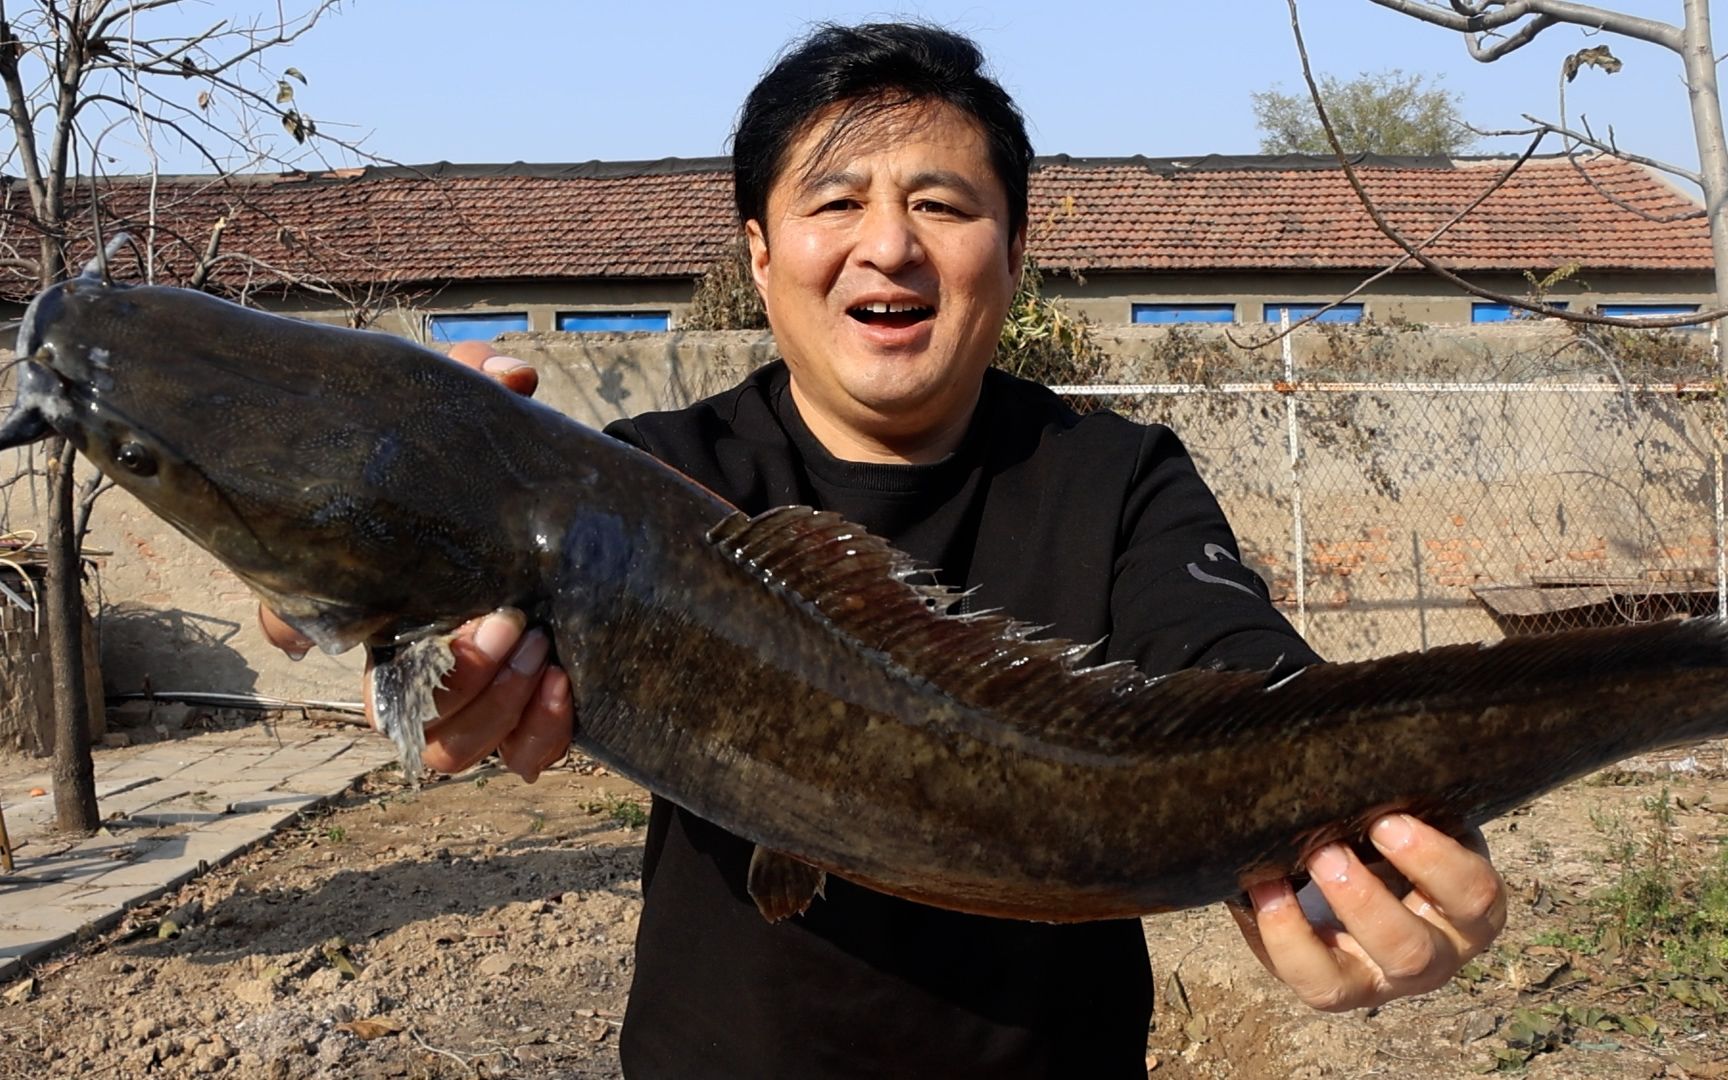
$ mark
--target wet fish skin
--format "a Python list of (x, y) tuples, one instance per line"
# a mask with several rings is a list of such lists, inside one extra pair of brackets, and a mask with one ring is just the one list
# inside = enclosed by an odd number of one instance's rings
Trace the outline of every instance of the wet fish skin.
[(789, 507), (751, 521), (677, 472), (427, 351), (391, 337), (296, 323), (181, 290), (119, 287), (81, 278), (43, 294), (24, 321), (19, 400), (0, 430), (0, 448), (58, 429), (119, 483), (262, 591), (285, 616), (332, 651), (363, 640), (395, 668), (463, 619), (509, 603), (550, 624), (578, 706), (577, 745), (612, 768), (772, 852), (910, 899), (977, 913), (1056, 921), (1115, 917), (1203, 904), (1236, 895), (1245, 883), (1292, 873), (1319, 844), (1358, 837), (1379, 814), (1403, 809), (1459, 832), (1566, 781), (1635, 752), (1728, 734), (1728, 636), (1707, 621), (1583, 632), (1312, 669), (1269, 686), (1261, 673), (1188, 672), (1153, 681), (1123, 666), (1081, 670), (1066, 643), (1034, 642), (1004, 617), (945, 617), (946, 593), (909, 584), (905, 557), (833, 516)]
[[(404, 342), (390, 336), (254, 315), (215, 297), (180, 289), (112, 287), (81, 277), (47, 291), (33, 303), (20, 330), (20, 355), (52, 356), (52, 363), (23, 363), (19, 407), (53, 391), (78, 418), (59, 426), (81, 453), (161, 516), (218, 557), (322, 645), (336, 652), (362, 639), (403, 640), (506, 603), (532, 603), (541, 589), (548, 552), (535, 537), (552, 531), (534, 486), (547, 471), (580, 468), (569, 444), (585, 432), (549, 425), (540, 439), (495, 440), (493, 433), (532, 426), (544, 406), (473, 390), (491, 381), (455, 363), (400, 365)], [(414, 441), (485, 446), (485, 460), (401, 452)], [(153, 465), (146, 476), (115, 459), (124, 446), (144, 449)], [(391, 384), (387, 404), (372, 393), (381, 377)]]

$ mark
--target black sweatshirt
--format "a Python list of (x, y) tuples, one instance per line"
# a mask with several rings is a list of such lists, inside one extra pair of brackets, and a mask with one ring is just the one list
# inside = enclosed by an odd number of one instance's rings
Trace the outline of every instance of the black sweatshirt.
[[(1053, 925), (962, 915), (892, 898), (834, 878), (806, 914), (772, 926), (757, 911), (744, 886), (753, 845), (663, 800), (655, 799), (648, 830), (635, 973), (620, 1048), (631, 1080), (1025, 1077), (1142, 1078), (1153, 985), (1138, 920)], [(1173, 432), (1101, 413), (1080, 418), (1045, 388), (991, 370), (963, 444), (946, 460), (922, 466), (836, 460), (811, 435), (792, 403), (785, 365), (775, 362), (727, 392), (676, 412), (644, 414), (608, 428), (753, 514), (777, 505), (802, 504), (839, 512), (935, 568), (942, 583), (976, 590), (965, 603), (972, 609), (998, 608), (1059, 638), (1104, 643), (1100, 659), (1133, 661), (1151, 675), (1201, 665), (1263, 669), (1317, 660), (1268, 600), (1263, 582), (1242, 566), (1228, 523)]]

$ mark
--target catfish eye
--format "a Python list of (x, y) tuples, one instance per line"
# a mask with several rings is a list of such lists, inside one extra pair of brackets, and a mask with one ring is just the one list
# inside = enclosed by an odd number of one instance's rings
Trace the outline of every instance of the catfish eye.
[(129, 441), (120, 444), (113, 453), (114, 461), (135, 475), (146, 477), (155, 475), (157, 471), (157, 461), (147, 448), (140, 443), (133, 441)]

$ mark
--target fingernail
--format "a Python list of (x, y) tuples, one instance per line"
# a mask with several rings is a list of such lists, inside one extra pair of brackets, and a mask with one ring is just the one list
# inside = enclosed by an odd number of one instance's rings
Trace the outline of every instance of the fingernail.
[(1281, 880), (1259, 883), (1249, 887), (1249, 897), (1257, 914), (1268, 914), (1277, 912), (1286, 906), (1292, 898), (1287, 882)]
[(549, 639), (543, 630), (535, 628), (525, 635), (511, 657), (508, 668), (516, 674), (525, 676), (537, 672), (544, 663), (549, 650)]
[(502, 610), (485, 617), (473, 633), (473, 643), (487, 658), (501, 663), (521, 639), (524, 622), (520, 613), (512, 610)]
[(1409, 844), (1413, 836), (1413, 829), (1409, 816), (1402, 814), (1395, 814), (1381, 818), (1373, 827), (1370, 833), (1371, 840), (1380, 851), (1387, 854), (1400, 850)]
[(483, 361), (482, 367), (485, 372), (493, 374), (505, 374), (518, 369), (529, 366), (526, 362), (516, 358), (507, 356), (494, 355), (487, 358)]
[(310, 645), (303, 646), (285, 646), (281, 649), (289, 659), (294, 662), (301, 661), (308, 653), (310, 649)]
[(1349, 860), (1344, 850), (1339, 844), (1332, 844), (1322, 848), (1308, 859), (1307, 867), (1311, 876), (1318, 879), (1342, 882), (1348, 880)]

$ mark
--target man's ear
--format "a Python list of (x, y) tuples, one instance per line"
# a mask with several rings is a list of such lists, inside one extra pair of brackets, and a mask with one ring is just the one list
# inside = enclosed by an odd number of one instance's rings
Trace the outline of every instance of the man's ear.
[(1023, 222), (1017, 229), (1011, 241), (1008, 254), (1010, 272), (1014, 277), (1017, 284), (1024, 268), (1024, 258), (1027, 239), (1027, 225)]
[(751, 274), (758, 293), (765, 299), (768, 289), (770, 255), (765, 230), (758, 220), (752, 219), (745, 223), (746, 240), (748, 245)]

